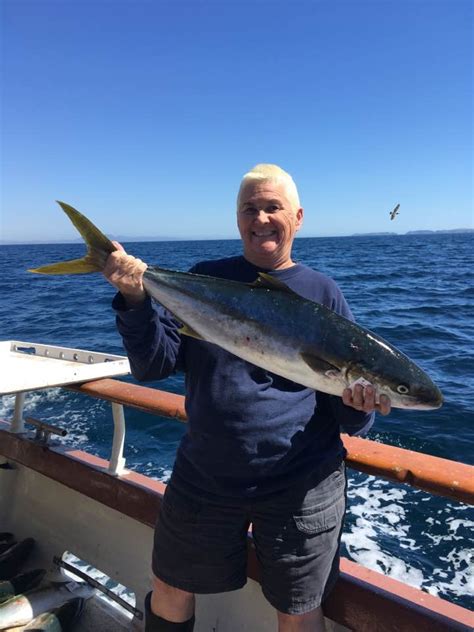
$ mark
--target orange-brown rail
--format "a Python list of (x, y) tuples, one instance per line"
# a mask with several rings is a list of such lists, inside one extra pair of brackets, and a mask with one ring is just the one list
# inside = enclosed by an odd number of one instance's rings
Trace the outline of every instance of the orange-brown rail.
[[(351, 468), (396, 482), (402, 482), (434, 494), (471, 504), (474, 500), (474, 467), (453, 461), (360, 438), (343, 435), (343, 439), (347, 452), (346, 463)], [(67, 388), (94, 397), (137, 408), (150, 413), (179, 420), (185, 423), (186, 419), (183, 396), (147, 387), (111, 379), (102, 379)]]

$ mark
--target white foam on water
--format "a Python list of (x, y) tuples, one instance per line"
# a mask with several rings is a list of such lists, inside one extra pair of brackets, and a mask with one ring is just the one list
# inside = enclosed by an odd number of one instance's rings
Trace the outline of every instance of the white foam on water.
[(474, 525), (474, 521), (465, 520), (459, 519), (449, 519), (446, 521), (448, 525), (449, 531), (451, 531), (455, 534), (461, 525), (462, 526), (471, 529)]
[(151, 479), (166, 483), (171, 479), (172, 469), (170, 468), (160, 466), (153, 462), (150, 461), (146, 463), (136, 462), (127, 464), (127, 468), (131, 471), (136, 471), (146, 476)]
[[(60, 439), (55, 436), (54, 440), (68, 446), (83, 446), (90, 441), (88, 432), (95, 419), (104, 417), (104, 407), (110, 404), (91, 399), (85, 412), (82, 404), (75, 395), (61, 388), (50, 388), (45, 390), (36, 391), (27, 393), (25, 399), (23, 413), (24, 418), (31, 416), (65, 429), (68, 433), (66, 437)], [(15, 401), (15, 395), (8, 395), (0, 398), (0, 418), (6, 421), (11, 421), (14, 415)], [(113, 427), (112, 413), (110, 413), (110, 427)], [(26, 429), (32, 430), (31, 426), (26, 425)]]
[(347, 547), (351, 558), (355, 561), (363, 566), (418, 588), (421, 588), (425, 579), (421, 570), (410, 566), (409, 564), (398, 558), (388, 553), (384, 552), (378, 544), (370, 536), (376, 537), (375, 530), (368, 534), (361, 534), (357, 532), (343, 535), (343, 540)]
[[(63, 390), (59, 388), (52, 388), (41, 391), (28, 392), (25, 397), (24, 408), (24, 412), (26, 415), (30, 415), (37, 409), (39, 405), (45, 402), (49, 403), (54, 402), (59, 402), (67, 398), (67, 393)], [(0, 398), (0, 417), (5, 420), (11, 420), (14, 412), (16, 396), (14, 395), (6, 395)]]
[(380, 544), (381, 536), (395, 538), (399, 541), (400, 546), (406, 549), (416, 550), (416, 544), (414, 539), (408, 537), (409, 527), (405, 519), (405, 510), (401, 503), (407, 492), (397, 488), (391, 488), (387, 482), (370, 476), (367, 481), (357, 484), (349, 485), (348, 495), (351, 514), (358, 517), (349, 532), (343, 534), (342, 539), (351, 558), (366, 567), (419, 588), (423, 585), (424, 579), (422, 571), (409, 565), (403, 560), (383, 550)]
[[(453, 572), (453, 576), (450, 582), (437, 582), (435, 587), (438, 591), (449, 592), (458, 595), (466, 595), (474, 597), (474, 548), (470, 549), (460, 549), (462, 550), (453, 549), (445, 556), (440, 557), (440, 561), (444, 561), (448, 563)], [(469, 520), (462, 526), (470, 526), (474, 524)], [(437, 576), (442, 576), (438, 572)]]
[[(466, 547), (474, 522), (463, 515), (468, 506), (446, 502), (443, 508), (426, 517), (427, 529), (420, 532), (420, 525), (411, 525), (407, 512), (414, 507), (419, 507), (419, 501), (429, 502), (434, 498), (418, 490), (393, 487), (390, 482), (370, 476), (363, 479), (350, 481), (348, 491), (348, 511), (355, 520), (351, 520), (342, 538), (350, 558), (368, 568), (430, 593), (448, 598), (455, 596), (462, 597), (474, 594), (474, 550)], [(423, 556), (435, 552), (439, 546), (440, 567), (433, 570), (417, 566), (422, 563)], [(452, 542), (453, 548), (446, 555), (446, 542)], [(412, 552), (421, 550), (421, 556), (414, 561)], [(429, 504), (422, 506), (419, 511), (430, 511)], [(406, 551), (406, 558), (402, 560), (402, 551)], [(401, 555), (394, 554), (398, 549)]]
[[(447, 554), (439, 556), (439, 561), (445, 564), (445, 568), (434, 568), (433, 576), (429, 586), (425, 586), (427, 591), (435, 595), (474, 596), (474, 548), (464, 545), (473, 541), (471, 537), (462, 534), (463, 529), (466, 534), (471, 534), (474, 526), (474, 521), (462, 516), (466, 512), (470, 512), (470, 506), (459, 504), (455, 506), (447, 503), (445, 510), (448, 517), (444, 520), (439, 520), (429, 516), (425, 522), (429, 525), (429, 529), (437, 529), (438, 533), (432, 533), (425, 531), (422, 535), (426, 537), (436, 546), (444, 545), (448, 542), (452, 542), (454, 546)], [(456, 514), (456, 517), (452, 516), (452, 512)]]
[(171, 477), (172, 471), (171, 469), (164, 469), (162, 473), (162, 477), (158, 480), (160, 480), (165, 483), (166, 483), (169, 481)]

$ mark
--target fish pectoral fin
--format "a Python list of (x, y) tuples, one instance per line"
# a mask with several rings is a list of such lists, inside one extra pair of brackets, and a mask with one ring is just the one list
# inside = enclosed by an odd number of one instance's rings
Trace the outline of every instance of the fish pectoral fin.
[(324, 373), (327, 377), (332, 378), (337, 378), (340, 376), (341, 372), (337, 367), (327, 362), (321, 358), (310, 353), (306, 352), (302, 352), (301, 357), (306, 364), (314, 371), (320, 373)]
[(204, 338), (197, 332), (189, 326), (184, 324), (178, 330), (179, 334), (188, 336), (200, 340), (204, 340)]
[(269, 274), (264, 272), (260, 272), (257, 278), (251, 285), (262, 288), (275, 289), (286, 292), (292, 294), (296, 294), (290, 287), (280, 280), (274, 277)]

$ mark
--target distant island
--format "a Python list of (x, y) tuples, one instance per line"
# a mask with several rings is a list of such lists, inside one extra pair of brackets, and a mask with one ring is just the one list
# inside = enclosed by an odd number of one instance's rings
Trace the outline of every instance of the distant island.
[(474, 229), (464, 228), (459, 228), (461, 229), (441, 230), (433, 231), (427, 230), (409, 231), (405, 234), (420, 234), (441, 233), (470, 233), (474, 232)]
[(398, 236), (399, 234), (400, 233), (392, 232), (371, 232), (367, 233), (354, 233), (348, 236), (351, 236), (349, 237), (360, 236)]
[[(414, 235), (437, 234), (451, 234), (474, 233), (474, 228), (456, 228), (458, 229), (435, 230), (421, 230), (409, 231), (405, 233), (389, 232), (377, 232), (355, 233), (348, 235), (327, 235), (305, 236), (296, 237), (299, 239), (312, 238), (345, 237), (376, 236), (393, 236)], [(144, 236), (130, 237), (132, 236), (109, 236), (110, 239), (123, 243), (152, 242), (183, 241), (204, 241), (239, 240), (239, 237), (201, 237), (190, 238), (169, 236), (164, 237)], [(52, 241), (44, 240), (32, 240), (24, 241), (0, 240), (0, 245), (26, 245), (59, 244), (70, 244), (83, 243), (82, 237), (77, 239)]]
[(459, 228), (457, 229), (433, 230), (420, 230), (408, 231), (404, 233), (388, 232), (380, 232), (358, 233), (354, 233), (349, 236), (388, 236), (411, 235), (434, 234), (447, 234), (470, 233), (474, 233), (474, 229), (468, 228)]

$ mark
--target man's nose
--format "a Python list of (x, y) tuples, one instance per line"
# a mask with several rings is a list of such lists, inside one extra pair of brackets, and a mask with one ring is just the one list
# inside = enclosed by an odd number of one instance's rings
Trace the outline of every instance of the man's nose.
[(261, 222), (266, 223), (268, 220), (268, 213), (263, 209), (259, 209), (256, 214), (255, 219)]

